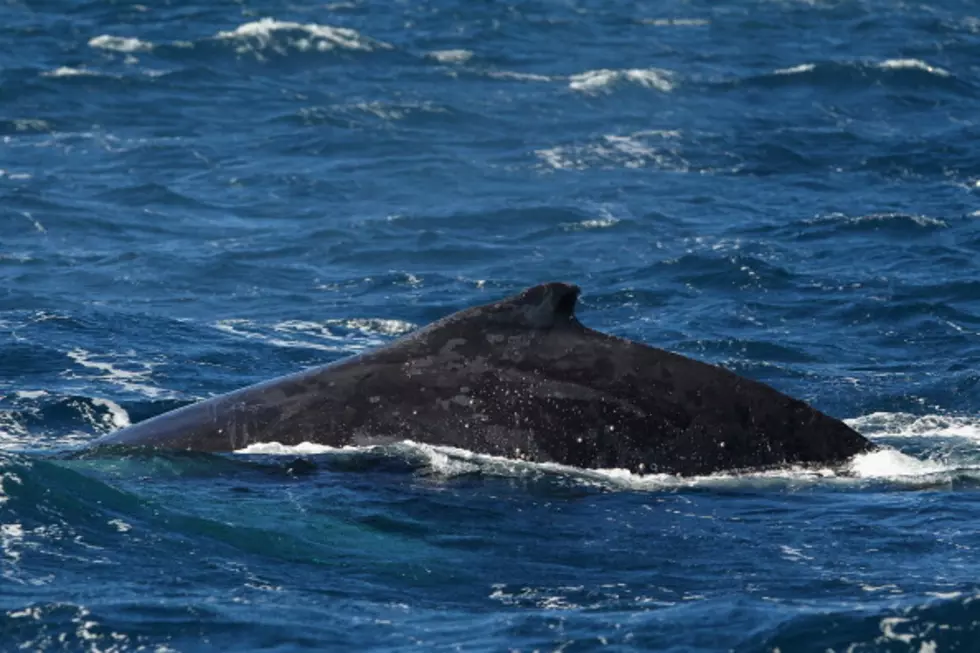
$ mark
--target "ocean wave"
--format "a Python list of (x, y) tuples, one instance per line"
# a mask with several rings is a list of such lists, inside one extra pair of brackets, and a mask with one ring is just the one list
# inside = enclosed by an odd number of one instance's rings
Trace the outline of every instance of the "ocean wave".
[(126, 354), (111, 353), (95, 354), (79, 347), (77, 347), (67, 352), (67, 356), (81, 369), (69, 370), (62, 374), (66, 379), (75, 380), (94, 381), (118, 387), (124, 391), (152, 398), (160, 398), (174, 396), (171, 392), (155, 384), (152, 378), (154, 369), (159, 363), (134, 358), (133, 351)]
[(950, 77), (951, 73), (941, 68), (927, 64), (926, 62), (916, 59), (891, 59), (871, 64), (881, 69), (888, 70), (893, 70), (910, 69), (919, 70), (941, 77)]
[(94, 435), (103, 435), (132, 424), (129, 412), (118, 403), (108, 398), (40, 391), (16, 391), (6, 398), (6, 407), (0, 411), (0, 450), (13, 451), (59, 449), (81, 445), (90, 441)]
[(553, 80), (553, 77), (540, 74), (509, 71), (494, 70), (490, 71), (486, 71), (486, 76), (497, 79), (521, 81), (529, 81), (548, 82)]
[[(337, 344), (328, 344), (305, 338), (299, 339), (277, 337), (266, 332), (266, 329), (250, 320), (233, 318), (218, 321), (213, 325), (218, 330), (241, 339), (254, 340), (276, 347), (309, 349), (337, 353), (345, 353), (351, 351), (349, 347), (342, 343), (341, 339), (331, 335), (317, 334), (318, 338), (323, 338), (337, 342)], [(284, 328), (280, 326), (278, 330), (287, 333), (296, 331)], [(305, 333), (311, 333), (312, 329), (307, 329)], [(272, 330), (277, 330), (274, 326)]]
[(88, 45), (94, 48), (124, 53), (147, 52), (153, 50), (155, 44), (133, 37), (124, 37), (108, 35), (100, 35), (89, 40)]
[(243, 339), (259, 341), (274, 347), (310, 349), (342, 354), (353, 354), (385, 343), (393, 337), (407, 333), (417, 327), (412, 323), (398, 320), (375, 318), (348, 318), (316, 322), (301, 320), (285, 320), (268, 326), (245, 319), (227, 319), (218, 321), (213, 327), (227, 334)]
[(601, 229), (613, 227), (620, 223), (621, 219), (611, 215), (606, 215), (600, 218), (594, 218), (572, 223), (565, 223), (559, 226), (563, 231), (575, 231)]
[(366, 336), (382, 335), (390, 337), (403, 335), (418, 328), (415, 324), (407, 321), (391, 319), (373, 318), (352, 318), (339, 320), (328, 320), (326, 324), (344, 329), (357, 331)]
[(869, 437), (910, 438), (934, 437), (943, 438), (954, 437), (980, 441), (980, 417), (936, 414), (918, 415), (901, 412), (876, 412), (867, 415), (845, 420), (851, 427)]
[(710, 25), (711, 21), (707, 19), (697, 18), (643, 18), (636, 21), (641, 24), (662, 27), (702, 27)]
[(592, 70), (569, 76), (569, 88), (576, 91), (587, 93), (596, 93), (607, 90), (617, 83), (626, 82), (668, 93), (674, 89), (673, 75), (670, 71), (654, 68), (647, 69), (604, 69)]
[(872, 233), (883, 232), (902, 236), (948, 228), (949, 224), (946, 220), (925, 215), (894, 212), (874, 213), (860, 215), (848, 215), (841, 213), (826, 214), (803, 220), (801, 224), (807, 227), (800, 236), (817, 236), (832, 237), (843, 232)]
[(592, 143), (569, 145), (561, 145), (537, 150), (533, 152), (545, 167), (557, 170), (583, 170), (595, 168), (641, 168), (648, 167), (675, 172), (688, 172), (689, 164), (678, 152), (678, 145), (672, 141), (678, 136), (677, 132), (666, 130), (664, 131), (641, 131), (625, 135), (604, 135)]
[(427, 52), (426, 56), (440, 63), (450, 64), (455, 63), (464, 63), (468, 61), (474, 56), (474, 52), (464, 49), (454, 49), (450, 50), (442, 50)]
[(16, 118), (14, 119), (0, 119), (0, 134), (43, 133), (50, 133), (54, 131), (53, 125), (47, 120), (35, 118)]
[(792, 612), (775, 627), (754, 633), (744, 650), (775, 651), (812, 650), (829, 651), (844, 650), (856, 653), (870, 653), (876, 651), (904, 651), (922, 653), (938, 653), (942, 651), (966, 651), (965, 642), (975, 641), (980, 633), (980, 593), (955, 591), (929, 594), (914, 598), (911, 605), (907, 601), (889, 601), (888, 605), (870, 604), (841, 606), (833, 610), (809, 610)]
[(764, 288), (774, 290), (792, 287), (798, 275), (792, 267), (742, 252), (732, 253), (719, 250), (710, 252), (704, 251), (692, 251), (676, 257), (662, 260), (642, 271), (639, 275), (644, 276), (651, 273), (657, 276), (671, 278), (686, 287), (702, 289), (733, 289)]
[(887, 59), (879, 61), (807, 62), (774, 70), (769, 73), (747, 77), (731, 83), (736, 86), (742, 84), (769, 86), (780, 86), (794, 84), (807, 84), (830, 87), (861, 86), (870, 87), (881, 85), (897, 87), (906, 86), (933, 86), (950, 89), (950, 84), (967, 85), (950, 71), (918, 59)]
[(55, 78), (64, 77), (89, 77), (108, 76), (103, 73), (83, 67), (73, 67), (63, 66), (52, 70), (41, 72), (41, 77), (51, 77)]
[(323, 106), (314, 106), (304, 107), (279, 118), (285, 121), (294, 122), (305, 126), (328, 125), (345, 128), (371, 127), (380, 121), (384, 123), (403, 122), (406, 127), (434, 124), (443, 124), (449, 118), (457, 119), (455, 112), (447, 107), (431, 102), (363, 101), (361, 102), (345, 102)]
[(291, 48), (302, 52), (311, 51), (325, 52), (336, 49), (367, 51), (382, 49), (392, 49), (391, 45), (365, 36), (353, 29), (313, 23), (304, 24), (287, 21), (281, 21), (268, 17), (242, 24), (232, 30), (218, 32), (215, 38), (236, 43), (236, 51), (240, 54), (252, 53), (259, 55), (265, 51), (271, 51), (284, 56)]

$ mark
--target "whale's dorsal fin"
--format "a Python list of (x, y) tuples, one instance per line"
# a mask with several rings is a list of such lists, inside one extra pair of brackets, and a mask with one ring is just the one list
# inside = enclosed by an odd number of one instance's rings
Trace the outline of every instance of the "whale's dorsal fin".
[(552, 282), (530, 287), (517, 295), (499, 302), (501, 313), (510, 313), (510, 317), (531, 328), (548, 329), (574, 320), (574, 313), (577, 300), (581, 291), (577, 285), (561, 282)]
[(574, 313), (580, 289), (577, 285), (561, 282), (551, 282), (530, 287), (517, 294), (491, 303), (457, 312), (429, 325), (421, 330), (406, 336), (406, 340), (418, 339), (438, 333), (446, 333), (447, 328), (473, 328), (484, 329), (490, 327), (510, 329), (540, 330), (544, 331), (563, 326), (579, 325)]

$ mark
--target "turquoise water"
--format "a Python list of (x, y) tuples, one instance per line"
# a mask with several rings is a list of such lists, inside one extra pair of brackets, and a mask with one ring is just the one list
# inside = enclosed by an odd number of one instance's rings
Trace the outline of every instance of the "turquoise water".
[[(418, 2), (140, 4), (58, 1), (5, 4), (0, 30), (0, 651), (596, 650), (747, 651), (973, 651), (980, 632), (980, 501), (980, 266), (980, 20), (972, 3), (810, 2)], [(887, 447), (842, 469), (680, 479), (515, 463), (414, 444), (352, 451), (271, 448), (225, 456), (74, 458), (69, 452), (105, 433), (204, 397), (375, 347), (460, 308), (494, 300), (546, 279), (582, 286), (580, 319), (592, 327), (718, 363), (809, 401)]]

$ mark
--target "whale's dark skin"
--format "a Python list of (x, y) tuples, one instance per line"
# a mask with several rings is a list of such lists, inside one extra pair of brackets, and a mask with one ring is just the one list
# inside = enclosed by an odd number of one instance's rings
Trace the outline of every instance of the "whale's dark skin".
[(503, 301), (460, 311), (375, 351), (249, 387), (167, 413), (110, 434), (94, 444), (223, 453), (266, 441), (292, 445), (306, 441), (334, 446), (379, 444), (405, 440), (458, 447), (485, 454), (536, 461), (550, 461), (585, 468), (624, 468), (639, 473), (701, 474), (729, 470), (761, 469), (794, 464), (836, 464), (875, 446), (842, 422), (772, 388), (719, 367), (585, 328), (573, 315), (580, 288), (568, 283), (539, 284)]

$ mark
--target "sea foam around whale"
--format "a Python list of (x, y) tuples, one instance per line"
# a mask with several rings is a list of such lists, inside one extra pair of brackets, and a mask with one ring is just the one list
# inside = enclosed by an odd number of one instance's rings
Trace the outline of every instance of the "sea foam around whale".
[[(279, 456), (334, 456), (383, 455), (415, 461), (426, 473), (445, 478), (469, 475), (502, 476), (522, 476), (546, 474), (563, 475), (584, 483), (594, 483), (615, 489), (660, 490), (667, 488), (723, 487), (735, 485), (743, 487), (795, 487), (818, 484), (842, 487), (864, 488), (870, 482), (884, 482), (911, 489), (941, 486), (955, 480), (970, 478), (980, 482), (980, 419), (934, 415), (916, 417), (906, 414), (876, 413), (847, 421), (854, 427), (865, 426), (864, 434), (883, 445), (878, 451), (858, 455), (838, 467), (789, 467), (775, 470), (722, 473), (691, 477), (657, 474), (639, 475), (623, 469), (582, 469), (553, 463), (524, 461), (476, 453), (463, 449), (408, 441), (389, 445), (338, 448), (307, 442), (292, 446), (273, 442), (254, 444), (235, 452), (239, 454)], [(922, 442), (934, 437), (938, 444), (951, 436), (975, 443), (972, 452), (952, 459), (939, 450), (929, 451), (928, 446), (924, 457), (908, 455), (888, 444), (891, 438), (919, 438)]]

